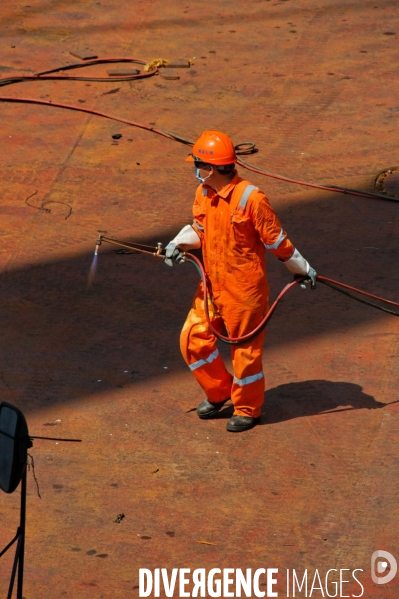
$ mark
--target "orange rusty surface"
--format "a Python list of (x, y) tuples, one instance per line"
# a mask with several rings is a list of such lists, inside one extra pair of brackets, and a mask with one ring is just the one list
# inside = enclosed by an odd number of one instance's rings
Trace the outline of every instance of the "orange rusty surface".
[[(358, 575), (369, 599), (398, 596), (398, 576), (388, 585), (375, 585), (370, 578), (370, 557), (375, 550), (385, 549), (398, 557), (398, 320), (320, 286), (315, 292), (296, 290), (282, 302), (267, 331), (264, 358), (267, 391), (261, 425), (244, 434), (231, 435), (225, 429), (228, 407), (214, 421), (200, 421), (193, 410), (204, 397), (179, 355), (178, 336), (199, 277), (189, 264), (171, 269), (147, 256), (117, 255), (110, 246), (101, 248), (95, 284), (88, 290), (86, 281), (99, 228), (112, 236), (146, 243), (167, 242), (189, 220), (196, 181), (185, 159), (187, 147), (147, 132), (101, 118), (50, 107), (1, 103), (0, 311), (1, 327), (0, 400), (13, 403), (25, 412), (31, 434), (81, 438), (81, 445), (35, 440), (32, 451), (42, 499), (38, 498), (32, 474), (28, 474), (25, 598), (138, 598), (139, 568), (279, 568), (279, 596), (285, 596), (285, 569), (324, 573), (331, 568), (364, 569)], [(121, 2), (2, 0), (0, 76), (29, 74), (76, 62), (68, 52), (86, 48), (101, 57), (193, 59), (195, 64), (170, 82), (158, 76), (130, 83), (28, 82), (0, 88), (0, 95), (39, 98), (89, 107), (195, 139), (203, 129), (217, 128), (231, 135), (235, 143), (254, 140), (260, 150), (250, 161), (271, 171), (306, 180), (371, 190), (376, 174), (398, 162), (398, 15), (396, 2), (385, 0), (360, 1), (220, 0), (210, 3)], [(319, 273), (398, 302), (398, 204), (319, 192), (248, 173), (249, 180), (265, 189), (293, 242)], [(0, 549), (10, 541), (18, 525), (19, 491), (12, 495), (0, 494)], [(270, 280), (273, 297), (290, 279), (284, 267), (270, 256)], [(0, 560), (0, 595), (5, 597), (13, 557), (11, 551)], [(105, 75), (106, 66), (84, 69), (81, 74)], [(29, 203), (51, 209), (51, 213), (29, 207), (24, 200), (36, 191)], [(360, 586), (347, 584), (343, 590), (359, 596)], [(113, 522), (120, 512), (126, 515), (120, 524)]]

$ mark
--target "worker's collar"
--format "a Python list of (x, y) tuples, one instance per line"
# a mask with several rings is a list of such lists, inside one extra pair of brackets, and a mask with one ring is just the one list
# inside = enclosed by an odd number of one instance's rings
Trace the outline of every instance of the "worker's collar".
[(235, 186), (239, 181), (239, 177), (237, 171), (233, 179), (220, 190), (216, 191), (208, 185), (205, 184), (205, 187), (211, 189), (213, 193), (224, 199), (226, 199), (233, 190)]

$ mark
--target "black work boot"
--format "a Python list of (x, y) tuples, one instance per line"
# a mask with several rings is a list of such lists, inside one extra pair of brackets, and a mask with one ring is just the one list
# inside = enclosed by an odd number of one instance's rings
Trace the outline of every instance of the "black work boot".
[(260, 418), (258, 416), (257, 418), (246, 416), (237, 415), (233, 415), (229, 420), (226, 427), (227, 431), (232, 432), (242, 432), (248, 430), (252, 428), (259, 422)]
[(221, 402), (211, 402), (207, 399), (202, 402), (197, 408), (197, 413), (200, 419), (207, 419), (211, 418), (217, 414), (218, 412), (230, 398), (228, 398)]

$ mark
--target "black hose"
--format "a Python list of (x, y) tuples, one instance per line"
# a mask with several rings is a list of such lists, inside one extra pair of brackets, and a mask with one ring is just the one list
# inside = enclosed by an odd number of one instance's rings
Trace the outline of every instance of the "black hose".
[(370, 306), (390, 314), (395, 316), (399, 316), (399, 313), (396, 312), (383, 307), (379, 305), (364, 299), (359, 298), (347, 291), (342, 289), (335, 285), (329, 282), (324, 281), (318, 278), (317, 281), (331, 288), (336, 291), (345, 295), (359, 302)]

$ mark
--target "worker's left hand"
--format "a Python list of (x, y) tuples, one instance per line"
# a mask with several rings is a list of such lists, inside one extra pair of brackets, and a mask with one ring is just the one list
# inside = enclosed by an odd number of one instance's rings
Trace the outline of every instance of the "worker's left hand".
[(171, 241), (165, 248), (165, 263), (169, 266), (173, 266), (174, 262), (182, 263), (184, 260), (184, 252), (181, 251), (175, 242)]
[[(317, 272), (310, 266), (309, 265), (309, 270), (301, 285), (304, 289), (306, 283), (310, 283), (311, 284), (311, 288), (312, 290), (316, 289)], [(296, 275), (295, 274), (294, 279), (298, 279), (303, 277), (303, 275)]]

